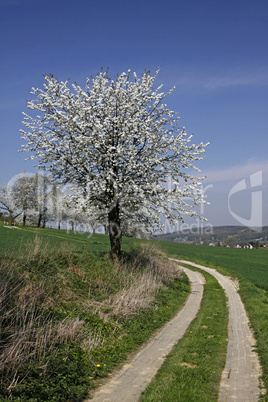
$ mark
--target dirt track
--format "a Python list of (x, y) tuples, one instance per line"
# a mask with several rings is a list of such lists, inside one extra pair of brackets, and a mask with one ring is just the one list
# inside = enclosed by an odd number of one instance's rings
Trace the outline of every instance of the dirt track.
[(87, 401), (102, 402), (131, 402), (138, 401), (140, 396), (152, 379), (164, 361), (166, 356), (183, 335), (191, 322), (195, 317), (199, 309), (203, 294), (203, 288), (204, 278), (202, 274), (184, 268), (185, 271), (188, 276), (191, 283), (191, 292), (184, 307), (179, 312), (175, 318), (165, 325), (159, 333), (151, 339), (147, 345), (139, 351), (131, 363), (124, 365), (123, 368), (95, 393), (94, 398)]
[(255, 341), (252, 331), (250, 330), (249, 321), (244, 306), (238, 293), (236, 283), (229, 278), (219, 273), (214, 269), (205, 267), (198, 264), (192, 263), (185, 261), (179, 261), (182, 263), (186, 263), (203, 270), (214, 276), (218, 281), (225, 291), (228, 299), (229, 313), (228, 338), (228, 348), (225, 368), (222, 374), (219, 399), (220, 402), (231, 401), (247, 402), (248, 401), (258, 401), (260, 392), (259, 385), (259, 381), (261, 374), (261, 369), (257, 353), (254, 351)]
[[(87, 401), (104, 402), (136, 402), (162, 364), (166, 356), (183, 335), (191, 322), (198, 313), (203, 294), (203, 285), (205, 281), (202, 274), (183, 268), (189, 278), (191, 285), (191, 292), (184, 307), (180, 311), (175, 318), (171, 321), (141, 349), (130, 363), (126, 365), (95, 393), (93, 398)], [(219, 397), (220, 402), (236, 401), (241, 402), (253, 402), (258, 401), (260, 392), (259, 385), (259, 379), (261, 375), (261, 369), (257, 353), (254, 351), (255, 341), (249, 326), (249, 321), (243, 304), (237, 291), (236, 284), (229, 278), (210, 268), (186, 261), (172, 260), (191, 265), (207, 272), (216, 278), (225, 291), (228, 299), (229, 313), (228, 340), (228, 348), (225, 368), (222, 374)]]

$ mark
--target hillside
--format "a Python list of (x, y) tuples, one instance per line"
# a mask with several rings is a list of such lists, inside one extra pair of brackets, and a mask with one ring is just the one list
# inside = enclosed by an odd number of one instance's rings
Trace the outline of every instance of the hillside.
[(257, 231), (247, 227), (243, 226), (216, 226), (208, 229), (207, 231), (203, 226), (199, 231), (197, 227), (195, 230), (187, 229), (170, 233), (157, 235), (156, 239), (163, 241), (182, 243), (197, 244), (202, 244), (207, 245), (211, 243), (221, 242), (224, 246), (228, 240), (230, 244), (239, 244), (243, 245), (252, 242), (259, 242), (259, 244), (266, 244), (268, 241), (268, 226), (264, 227), (260, 230)]

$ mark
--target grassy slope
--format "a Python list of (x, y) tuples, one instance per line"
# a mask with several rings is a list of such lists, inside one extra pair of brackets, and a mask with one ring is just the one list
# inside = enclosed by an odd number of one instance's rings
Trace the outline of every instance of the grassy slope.
[[(76, 232), (45, 228), (47, 229), (28, 227), (14, 227), (16, 228), (5, 227), (0, 220), (0, 254), (9, 254), (16, 255), (22, 251), (26, 243), (31, 243), (37, 235), (42, 240), (49, 242), (53, 246), (60, 246), (64, 241), (64, 243), (68, 242), (72, 247), (78, 250), (82, 250), (85, 246), (88, 252), (103, 254), (109, 252), (110, 248), (109, 237), (103, 234), (92, 234), (81, 232)], [(136, 243), (140, 243), (140, 240), (131, 238), (123, 238), (123, 250), (128, 250)]]
[(63, 230), (35, 228), (29, 227), (9, 228), (5, 227), (0, 221), (0, 254), (16, 254), (24, 247), (26, 243), (32, 242), (37, 235), (41, 239), (48, 242), (54, 246), (58, 246), (66, 241), (78, 250), (81, 250), (83, 245), (85, 244), (88, 251), (97, 252), (107, 252), (109, 249), (109, 240), (107, 236), (98, 234), (92, 234), (76, 232), (75, 233)]
[[(177, 268), (172, 269), (169, 262), (155, 250), (148, 254), (147, 248), (132, 251), (124, 255), (125, 263), (119, 267), (114, 265), (105, 255), (109, 249), (107, 236), (96, 235), (88, 238), (88, 234), (71, 234), (54, 230), (39, 230), (28, 228), (15, 229), (6, 228), (0, 225), (0, 310), (1, 342), (0, 357), (1, 383), (0, 400), (4, 400), (10, 390), (11, 401), (70, 401), (77, 397), (84, 397), (97, 379), (104, 377), (130, 353), (134, 351), (167, 321), (171, 319), (185, 300), (189, 291), (188, 281), (183, 276), (176, 280)], [(134, 240), (125, 239), (125, 249), (129, 249)], [(14, 257), (10, 259), (11, 249)], [(26, 380), (21, 381), (25, 375)]]

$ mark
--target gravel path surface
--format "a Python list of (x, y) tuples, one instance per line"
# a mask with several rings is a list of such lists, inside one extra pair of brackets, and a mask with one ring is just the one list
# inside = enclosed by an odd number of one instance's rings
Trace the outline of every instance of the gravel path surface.
[(182, 268), (188, 276), (191, 283), (191, 292), (184, 306), (179, 312), (174, 319), (167, 323), (160, 332), (157, 333), (146, 346), (141, 349), (129, 364), (125, 364), (121, 370), (116, 374), (112, 376), (111, 380), (97, 390), (93, 398), (87, 401), (104, 402), (136, 402), (147, 386), (151, 381), (173, 347), (184, 334), (192, 320), (194, 319), (198, 312), (203, 294), (203, 285), (205, 282), (203, 275), (197, 272), (192, 271), (186, 268)]
[[(106, 402), (137, 402), (141, 394), (149, 384), (164, 361), (165, 357), (184, 334), (191, 322), (198, 313), (203, 294), (203, 286), (205, 279), (201, 274), (182, 267), (191, 282), (191, 292), (184, 306), (173, 320), (168, 323), (164, 327), (146, 346), (141, 349), (130, 363), (125, 365), (105, 384), (96, 391), (92, 399), (85, 401)], [(187, 261), (171, 259), (176, 262), (191, 265), (207, 272), (216, 278), (225, 291), (228, 299), (229, 313), (228, 340), (228, 348), (225, 368), (222, 374), (219, 397), (219, 402), (255, 402), (259, 400), (260, 390), (259, 386), (260, 382), (261, 370), (257, 353), (254, 351), (255, 341), (244, 306), (237, 291), (237, 284), (229, 278), (210, 268)]]
[(229, 278), (219, 273), (215, 270), (204, 266), (186, 261), (177, 261), (179, 262), (192, 265), (205, 271), (214, 276), (219, 282), (225, 291), (228, 299), (229, 313), (228, 340), (228, 348), (225, 368), (222, 374), (219, 399), (220, 402), (238, 401), (241, 402), (258, 401), (260, 393), (259, 382), (261, 374), (261, 369), (258, 356), (254, 349), (255, 345), (255, 341), (244, 306), (241, 300), (240, 296), (237, 292), (237, 286), (235, 282)]

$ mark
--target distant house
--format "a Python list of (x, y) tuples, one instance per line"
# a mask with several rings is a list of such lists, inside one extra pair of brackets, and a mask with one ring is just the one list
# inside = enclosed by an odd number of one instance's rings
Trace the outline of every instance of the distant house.
[(245, 244), (243, 248), (246, 249), (253, 249), (253, 248), (252, 244), (246, 244), (246, 246)]

